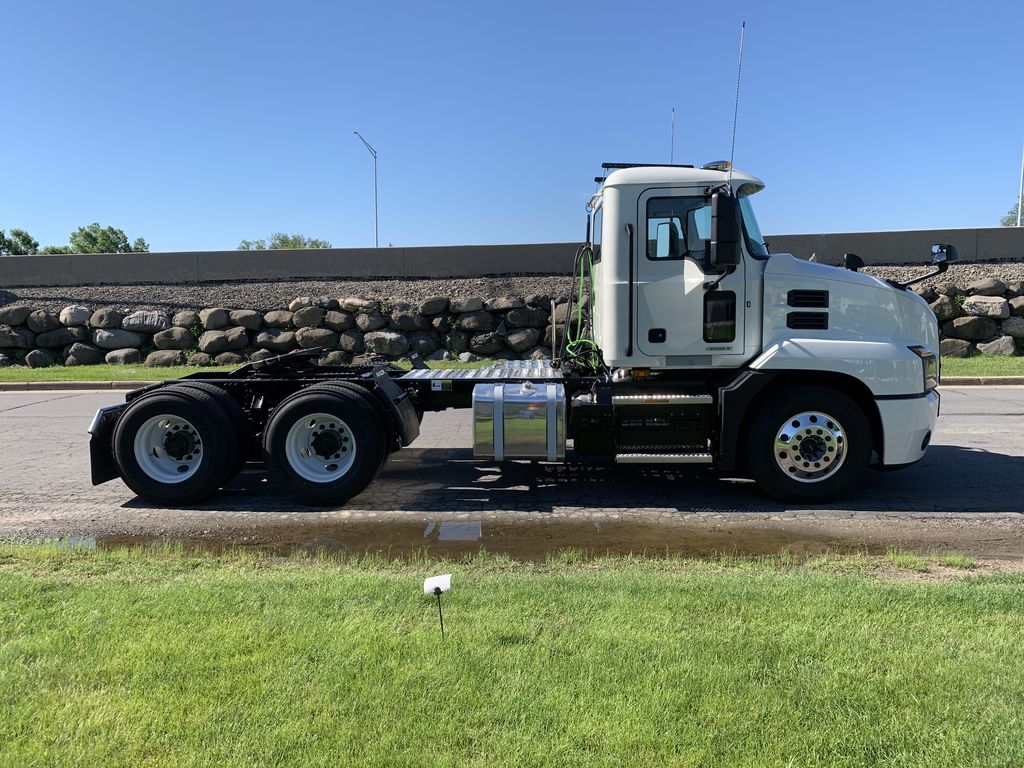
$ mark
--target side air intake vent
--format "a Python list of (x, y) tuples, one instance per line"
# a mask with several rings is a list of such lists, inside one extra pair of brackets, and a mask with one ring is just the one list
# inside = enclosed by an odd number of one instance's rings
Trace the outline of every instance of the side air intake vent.
[(828, 291), (822, 290), (790, 290), (787, 295), (787, 302), (789, 306), (799, 308), (822, 308), (827, 309), (829, 305), (829, 295)]
[(791, 329), (808, 330), (824, 330), (828, 329), (828, 313), (824, 312), (792, 312), (787, 315), (787, 327)]

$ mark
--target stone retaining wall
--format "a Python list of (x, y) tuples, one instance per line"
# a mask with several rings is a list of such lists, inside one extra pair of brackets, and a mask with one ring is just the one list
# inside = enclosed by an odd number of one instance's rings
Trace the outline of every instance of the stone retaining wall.
[[(211, 308), (167, 314), (157, 310), (139, 310), (126, 315), (117, 310), (68, 306), (58, 312), (21, 305), (0, 306), (0, 365), (22, 364), (31, 366), (145, 363), (152, 367), (179, 365), (235, 365), (303, 348), (323, 347), (327, 351), (321, 361), (328, 365), (405, 359), (413, 352), (430, 361), (550, 358), (552, 345), (551, 296), (537, 294), (524, 297), (465, 298), (429, 297), (417, 303), (396, 302), (386, 305), (373, 298), (298, 297), (283, 308), (263, 313), (249, 309)], [(1007, 285), (993, 277), (961, 287), (951, 283), (916, 290), (929, 302), (940, 323), (942, 355), (962, 357), (973, 354), (1012, 355), (1024, 353), (1024, 280)], [(560, 343), (568, 306), (565, 296), (555, 297), (555, 343)]]
[[(320, 361), (324, 364), (341, 364), (404, 359), (414, 351), (427, 360), (527, 359), (551, 357), (551, 296), (533, 295), (525, 297), (466, 298), (430, 297), (418, 303), (393, 303), (387, 306), (371, 298), (298, 297), (288, 307), (263, 313), (247, 309), (212, 308), (168, 314), (154, 310), (139, 310), (126, 315), (114, 309), (92, 310), (74, 305), (57, 312), (18, 305), (0, 307), (0, 365), (22, 364), (32, 366), (144, 363), (151, 368), (185, 364), (197, 366), (240, 364), (247, 360), (258, 360), (299, 349), (321, 347), (328, 350)], [(568, 306), (564, 297), (557, 297), (554, 311), (559, 344)]]

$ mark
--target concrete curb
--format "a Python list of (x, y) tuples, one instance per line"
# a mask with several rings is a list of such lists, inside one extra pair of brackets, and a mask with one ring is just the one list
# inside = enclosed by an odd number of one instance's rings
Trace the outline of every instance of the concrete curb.
[[(0, 392), (9, 391), (62, 391), (131, 390), (157, 383), (156, 381), (58, 381), (54, 382), (0, 382)], [(970, 377), (942, 377), (942, 385), (949, 386), (1024, 386), (1024, 376), (994, 376)]]

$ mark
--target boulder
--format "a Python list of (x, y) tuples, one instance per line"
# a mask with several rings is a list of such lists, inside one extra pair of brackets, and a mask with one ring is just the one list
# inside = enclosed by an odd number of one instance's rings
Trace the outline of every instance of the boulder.
[(453, 360), (454, 356), (451, 352), (443, 348), (439, 348), (439, 349), (428, 355), (426, 359), (430, 361), (441, 362)]
[(553, 337), (552, 334), (552, 326), (548, 325), (544, 330), (543, 345), (550, 348), (561, 349), (564, 339), (564, 326), (560, 325), (555, 327)]
[(26, 320), (26, 324), (29, 329), (38, 334), (49, 332), (61, 327), (59, 316), (57, 313), (45, 310), (35, 310), (29, 314)]
[(981, 341), (995, 337), (998, 333), (998, 327), (995, 321), (989, 318), (973, 316), (967, 316), (954, 319), (943, 324), (942, 329), (946, 337), (963, 339), (970, 341)]
[(939, 296), (938, 292), (933, 287), (926, 287), (919, 285), (911, 287), (911, 291), (920, 296), (928, 303), (934, 302)]
[(76, 342), (69, 347), (65, 361), (65, 365), (69, 366), (98, 364), (104, 362), (105, 354), (103, 350), (90, 344)]
[(354, 323), (354, 318), (350, 313), (342, 311), (330, 310), (326, 312), (323, 323), (324, 327), (337, 332), (344, 331), (353, 327)]
[(325, 317), (326, 312), (322, 308), (314, 306), (310, 306), (297, 309), (293, 313), (292, 322), (295, 327), (299, 329), (304, 328), (315, 328), (321, 325)]
[(249, 338), (245, 329), (237, 326), (227, 328), (223, 331), (228, 343), (228, 351), (237, 351), (244, 350), (249, 344)]
[(1012, 315), (1015, 316), (1024, 316), (1024, 296), (1020, 297), (1016, 297), (1009, 300), (1008, 304)]
[(940, 341), (939, 351), (941, 356), (946, 357), (956, 357), (960, 358), (969, 357), (973, 350), (974, 346), (971, 342), (960, 339), (951, 338)]
[(1002, 319), (1010, 316), (1010, 308), (1008, 302), (1001, 297), (984, 295), (970, 295), (963, 301), (963, 311), (969, 315)]
[(217, 330), (203, 332), (198, 340), (198, 349), (210, 355), (215, 355), (220, 353), (229, 349), (229, 345), (227, 337), (223, 331)]
[(174, 314), (172, 318), (172, 325), (176, 327), (189, 328), (194, 327), (200, 323), (199, 314), (193, 310), (184, 310)]
[(482, 297), (469, 297), (471, 298), (451, 299), (449, 303), (449, 310), (454, 314), (460, 314), (470, 312), (475, 312), (483, 309), (484, 305), (484, 301)]
[(970, 283), (967, 287), (967, 293), (971, 295), (975, 295), (997, 297), (1002, 297), (1006, 290), (1006, 285), (998, 279), (989, 277), (980, 279)]
[(1010, 336), (1016, 339), (1024, 339), (1024, 318), (1015, 316), (1003, 320), (1001, 324), (1001, 330), (1002, 334)]
[(277, 356), (274, 352), (264, 349), (259, 349), (251, 354), (249, 357), (250, 361), (257, 362), (265, 360)]
[(338, 342), (338, 346), (341, 350), (352, 353), (359, 353), (363, 352), (365, 348), (363, 332), (356, 329), (349, 329), (339, 334)]
[(297, 297), (290, 302), (289, 301), (288, 309), (294, 313), (301, 309), (312, 307), (315, 305), (312, 297), (304, 296), (306, 297)]
[(261, 331), (256, 338), (255, 345), (258, 349), (268, 351), (277, 354), (284, 353), (295, 349), (297, 345), (294, 332), (283, 330), (279, 328), (271, 328)]
[(389, 331), (374, 331), (364, 335), (364, 342), (367, 349), (377, 355), (398, 356), (407, 353), (409, 349), (409, 343), (406, 337), (400, 333)]
[(945, 295), (938, 295), (938, 298), (930, 304), (930, 306), (935, 315), (937, 320), (941, 323), (955, 318), (961, 316), (961, 310), (954, 300)]
[(9, 306), (0, 307), (0, 324), (4, 325), (15, 326), (24, 324), (32, 311), (32, 307), (21, 305)]
[(487, 333), (479, 333), (470, 337), (469, 344), (470, 351), (476, 354), (486, 356), (493, 355), (501, 351), (505, 348), (504, 340), (494, 332)]
[(380, 307), (379, 301), (372, 299), (361, 297), (348, 297), (340, 300), (340, 308), (351, 313), (371, 313), (379, 311)]
[(213, 365), (213, 359), (209, 354), (201, 352), (196, 352), (189, 356), (186, 362), (186, 365), (198, 367), (207, 367)]
[(184, 364), (184, 354), (179, 350), (158, 350), (150, 353), (145, 360), (145, 366), (150, 367), (169, 367)]
[(118, 350), (126, 348), (137, 348), (142, 346), (147, 338), (142, 334), (121, 329), (107, 329), (99, 328), (94, 330), (92, 340), (95, 345), (105, 350)]
[(348, 365), (352, 359), (352, 354), (342, 351), (330, 351), (318, 359), (318, 364), (322, 366), (337, 366)]
[(36, 334), (27, 328), (23, 327), (13, 328), (0, 325), (0, 348), (7, 348), (30, 349), (34, 347), (35, 343)]
[(523, 307), (524, 305), (522, 299), (512, 296), (501, 296), (503, 297), (490, 298), (485, 301), (485, 309), (492, 312), (501, 311), (506, 311)]
[(429, 332), (417, 331), (409, 334), (408, 338), (410, 351), (415, 352), (423, 356), (429, 355), (441, 346), (439, 337), (435, 332)]
[(407, 307), (399, 307), (392, 310), (388, 319), (388, 325), (392, 330), (409, 331), (422, 331), (431, 329), (431, 323), (430, 319)]
[(249, 309), (240, 309), (238, 310), (232, 310), (229, 314), (229, 318), (232, 324), (250, 330), (259, 330), (262, 324), (263, 319), (259, 312)]
[(1004, 295), (1009, 298), (1012, 298), (1024, 295), (1024, 281), (1020, 280), (1010, 281), (1006, 283), (1006, 291)]
[(103, 308), (94, 311), (89, 320), (89, 325), (94, 329), (100, 328), (101, 329), (120, 328), (121, 322), (125, 315), (117, 310), (108, 308)]
[(224, 308), (207, 308), (199, 311), (199, 320), (204, 330), (209, 331), (219, 330), (230, 326), (230, 317), (229, 310)]
[(940, 283), (935, 286), (937, 293), (948, 296), (955, 299), (956, 297), (966, 295), (965, 291), (955, 284), (951, 283)]
[(425, 299), (418, 305), (418, 310), (421, 315), (428, 316), (432, 316), (437, 315), (444, 311), (448, 308), (448, 298), (443, 296), (433, 296)]
[(146, 333), (155, 333), (166, 329), (170, 327), (170, 322), (166, 315), (157, 311), (145, 310), (140, 310), (127, 315), (122, 321), (122, 329)]
[(84, 326), (90, 319), (92, 312), (86, 307), (78, 305), (72, 305), (63, 308), (59, 314), (59, 319), (62, 325), (67, 327), (80, 326)]
[(529, 350), (523, 355), (524, 359), (535, 360), (539, 360), (550, 359), (552, 355), (551, 350), (547, 348), (538, 346)]
[(454, 324), (456, 328), (467, 331), (480, 332), (491, 331), (495, 325), (493, 316), (488, 312), (482, 311), (473, 311), (461, 314), (457, 317)]
[(195, 344), (195, 339), (192, 334), (187, 328), (181, 327), (172, 327), (157, 333), (153, 336), (153, 345), (159, 350), (181, 350), (189, 348)]
[(474, 354), (470, 352), (463, 352), (457, 355), (458, 361), (464, 363), (476, 362), (485, 359), (484, 357)]
[(985, 343), (977, 343), (977, 350), (983, 354), (994, 356), (1012, 356), (1016, 354), (1016, 344), (1014, 338), (1008, 335), (1004, 335), (991, 342)]
[(0, 368), (9, 367), (15, 363), (14, 359), (6, 354), (0, 352)]
[(453, 327), (453, 316), (446, 312), (443, 313), (432, 318), (431, 323), (433, 330), (441, 334), (445, 334), (451, 331)]
[(266, 326), (272, 328), (287, 328), (292, 327), (293, 312), (287, 310), (273, 310), (264, 315), (263, 321)]
[(41, 368), (53, 366), (57, 363), (57, 358), (53, 353), (47, 350), (36, 349), (27, 353), (24, 363), (31, 368)]
[(295, 334), (295, 338), (300, 347), (306, 349), (321, 347), (332, 349), (338, 347), (339, 336), (337, 332), (324, 328), (302, 327)]
[(129, 348), (110, 350), (105, 356), (105, 362), (114, 365), (122, 365), (137, 364), (141, 362), (141, 354), (138, 349)]
[(214, 359), (214, 363), (219, 366), (242, 365), (245, 361), (243, 357), (237, 353), (228, 351), (218, 354)]
[(529, 307), (542, 309), (546, 312), (550, 312), (551, 308), (551, 297), (546, 294), (532, 294), (524, 297), (524, 303)]
[(369, 312), (363, 312), (356, 315), (355, 320), (356, 325), (361, 331), (366, 332), (377, 330), (385, 327), (388, 323), (387, 319), (378, 311), (374, 310)]
[(543, 327), (549, 323), (550, 319), (549, 313), (540, 308), (518, 308), (510, 311), (505, 317), (505, 321), (509, 327)]
[(315, 297), (314, 301), (315, 305), (319, 306), (328, 311), (336, 311), (340, 309), (340, 302), (338, 299), (325, 296)]
[[(86, 340), (81, 338), (69, 328), (63, 327), (58, 329), (38, 334), (36, 338), (35, 343), (37, 347), (48, 348), (61, 348), (77, 342)], [(75, 330), (86, 330), (84, 328)]]
[(466, 332), (455, 330), (447, 335), (445, 342), (446, 347), (454, 354), (457, 355), (468, 351), (469, 347), (469, 336)]
[(505, 338), (505, 342), (508, 348), (516, 352), (523, 352), (535, 346), (540, 337), (540, 331), (535, 328), (520, 328), (509, 333)]

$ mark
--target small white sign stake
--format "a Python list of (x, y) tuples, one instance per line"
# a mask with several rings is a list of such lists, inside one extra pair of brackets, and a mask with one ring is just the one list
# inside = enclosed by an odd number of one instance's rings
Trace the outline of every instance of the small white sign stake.
[(424, 584), (424, 594), (431, 594), (436, 596), (437, 601), (442, 639), (444, 639), (445, 635), (441, 602), (441, 595), (451, 589), (451, 574), (445, 574), (425, 579)]

